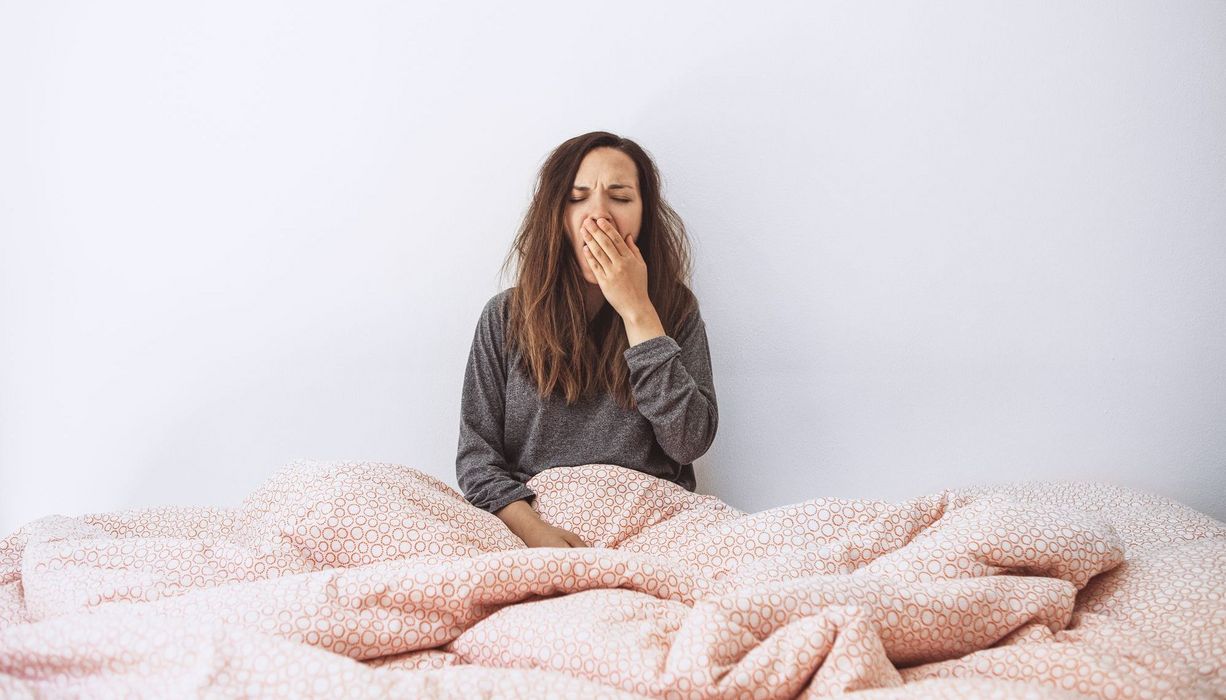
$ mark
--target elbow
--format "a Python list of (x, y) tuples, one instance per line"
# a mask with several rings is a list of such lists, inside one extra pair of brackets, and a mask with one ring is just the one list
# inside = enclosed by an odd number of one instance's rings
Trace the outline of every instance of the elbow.
[(714, 441), (718, 426), (718, 414), (712, 402), (704, 428), (688, 431), (689, 440), (685, 440), (676, 454), (670, 455), (680, 464), (690, 464), (708, 452)]
[(708, 404), (709, 408), (708, 412), (707, 429), (705, 432), (706, 438), (699, 454), (700, 456), (708, 451), (713, 443), (717, 433), (719, 419), (717, 405), (713, 397), (709, 397)]

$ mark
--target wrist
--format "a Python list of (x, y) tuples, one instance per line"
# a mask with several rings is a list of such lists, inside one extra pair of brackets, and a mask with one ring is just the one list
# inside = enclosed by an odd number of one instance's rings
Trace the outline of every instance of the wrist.
[(666, 334), (654, 306), (647, 307), (627, 314), (623, 319), (629, 345), (632, 347), (650, 339)]
[(526, 499), (520, 499), (511, 503), (494, 513), (512, 532), (517, 534), (522, 531), (529, 529), (544, 523)]
[(642, 326), (661, 323), (656, 309), (649, 303), (630, 310), (623, 318), (625, 326)]

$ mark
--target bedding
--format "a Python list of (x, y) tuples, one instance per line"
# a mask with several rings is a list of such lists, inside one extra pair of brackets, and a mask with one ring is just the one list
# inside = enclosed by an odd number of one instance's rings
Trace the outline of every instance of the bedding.
[(1226, 525), (1168, 498), (1098, 482), (1022, 482), (947, 490), (899, 502), (819, 497), (751, 514), (630, 468), (598, 464), (545, 470), (529, 480), (540, 517), (585, 539), (590, 548), (528, 548), (493, 515), (469, 505), (454, 488), (412, 467), (388, 463), (297, 460), (283, 467), (235, 507), (162, 507), (33, 520), (0, 541), (0, 697), (123, 696), (373, 697), (806, 698), (848, 693), (860, 698), (1226, 697)]

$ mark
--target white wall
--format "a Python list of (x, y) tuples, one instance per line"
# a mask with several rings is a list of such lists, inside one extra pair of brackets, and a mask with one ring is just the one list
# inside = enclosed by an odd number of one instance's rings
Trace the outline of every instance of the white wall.
[(690, 225), (722, 416), (714, 448), (696, 465), (700, 489), (750, 511), (819, 496), (895, 499), (986, 481), (1083, 478), (1154, 490), (1226, 519), (1226, 5), (1221, 2), (766, 4), (650, 3), (150, 3), (3, 3), (0, 19), (0, 536), (36, 517), (168, 504), (232, 505), (291, 458), (384, 460), (410, 465), (454, 483), (460, 388), (476, 318), (485, 299), (511, 282), (497, 275), (545, 154), (568, 136), (603, 128), (634, 137), (659, 160), (669, 197)]

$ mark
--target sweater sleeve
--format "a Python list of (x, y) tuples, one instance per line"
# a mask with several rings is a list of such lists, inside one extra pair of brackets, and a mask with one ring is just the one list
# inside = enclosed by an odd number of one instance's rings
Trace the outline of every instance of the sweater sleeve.
[(476, 326), (464, 377), (456, 468), (457, 480), (465, 499), (474, 506), (492, 513), (517, 500), (534, 498), (535, 492), (509, 474), (504, 456), (503, 434), (506, 378), (504, 359), (503, 321), (497, 295), (486, 304)]
[(650, 421), (659, 444), (667, 455), (680, 464), (688, 464), (707, 452), (715, 437), (718, 421), (717, 403), (705, 324), (696, 308), (681, 324), (675, 332), (676, 338), (666, 335), (655, 337), (628, 348), (623, 352), (629, 367), (632, 387), (640, 413)]

